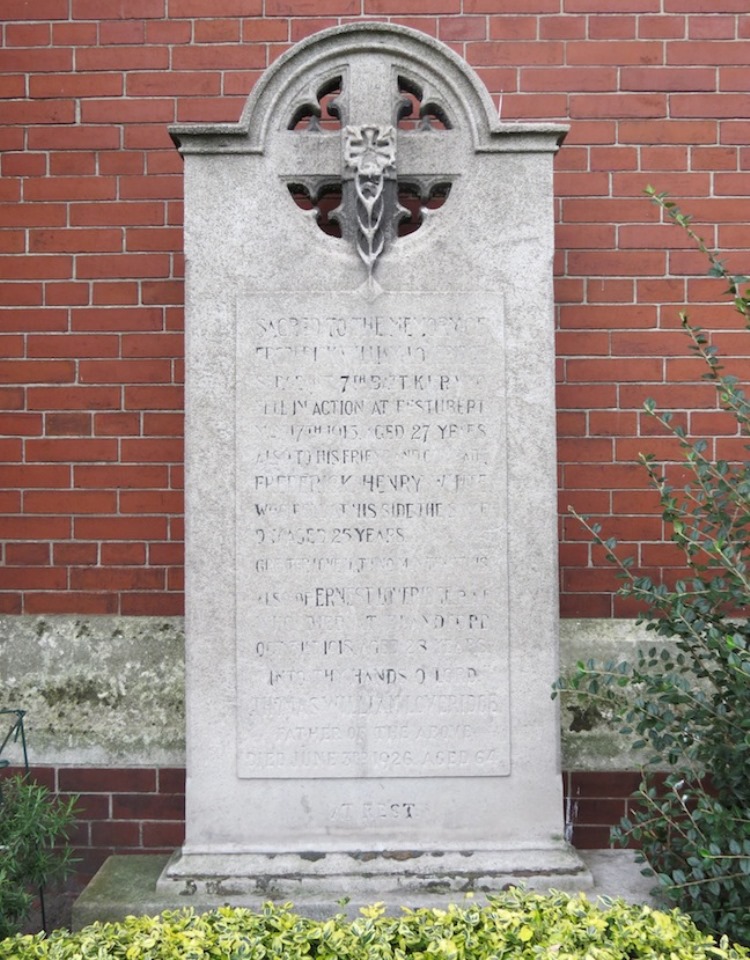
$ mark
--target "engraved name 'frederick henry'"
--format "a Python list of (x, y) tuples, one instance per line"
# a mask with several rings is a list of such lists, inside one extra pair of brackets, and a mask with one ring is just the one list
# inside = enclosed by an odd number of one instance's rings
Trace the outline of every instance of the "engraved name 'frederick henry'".
[(349, 296), (300, 296), (298, 310), (281, 309), (272, 297), (257, 296), (238, 301), (237, 389), (238, 767), (242, 777), (494, 776), (508, 773), (505, 529), (506, 513), (502, 327), (499, 304), (488, 296), (384, 295), (360, 308)]

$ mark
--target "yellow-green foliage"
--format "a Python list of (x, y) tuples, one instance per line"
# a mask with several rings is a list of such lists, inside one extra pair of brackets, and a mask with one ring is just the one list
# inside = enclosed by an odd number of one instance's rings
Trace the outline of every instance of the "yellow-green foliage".
[(554, 892), (547, 896), (515, 889), (494, 897), (483, 907), (471, 901), (443, 910), (433, 909), (407, 910), (399, 917), (384, 916), (380, 904), (363, 910), (359, 918), (351, 922), (341, 915), (325, 921), (304, 918), (290, 911), (290, 905), (267, 904), (260, 913), (229, 906), (201, 916), (189, 911), (166, 912), (158, 918), (130, 917), (121, 923), (95, 923), (74, 934), (59, 930), (50, 935), (18, 936), (0, 942), (0, 960), (30, 960), (37, 957), (52, 960), (640, 960), (737, 960), (750, 957), (749, 950), (702, 934), (687, 916), (676, 910), (666, 914), (646, 906), (632, 906), (618, 900), (596, 906), (584, 897)]

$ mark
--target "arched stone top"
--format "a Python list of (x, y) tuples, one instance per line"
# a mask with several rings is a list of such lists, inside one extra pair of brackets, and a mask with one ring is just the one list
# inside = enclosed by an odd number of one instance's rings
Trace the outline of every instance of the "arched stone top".
[[(171, 126), (170, 133), (182, 153), (266, 153), (273, 133), (291, 129), (296, 118), (311, 113), (322, 94), (341, 86), (342, 123), (394, 123), (400, 87), (412, 94), (415, 90), (422, 103), (479, 152), (555, 151), (568, 128), (558, 124), (501, 123), (487, 90), (471, 68), (446, 45), (426, 35), (406, 27), (383, 23), (357, 23), (322, 31), (298, 43), (278, 59), (261, 78), (248, 99), (238, 124), (196, 124)], [(346, 117), (347, 96), (359, 77), (359, 101), (367, 101), (374, 116)], [(382, 115), (390, 96), (394, 117)]]

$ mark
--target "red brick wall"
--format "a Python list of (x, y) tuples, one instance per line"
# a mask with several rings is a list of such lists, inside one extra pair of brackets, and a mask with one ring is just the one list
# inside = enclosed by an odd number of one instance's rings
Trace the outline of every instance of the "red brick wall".
[[(3, 535), (1, 612), (177, 614), (182, 606), (181, 386), (182, 352), (181, 162), (165, 130), (171, 121), (235, 121), (259, 73), (292, 42), (316, 30), (361, 17), (405, 23), (449, 42), (480, 74), (508, 120), (569, 119), (572, 129), (556, 163), (561, 504), (607, 517), (606, 532), (626, 540), (642, 566), (659, 575), (678, 561), (634, 457), (643, 449), (673, 457), (674, 444), (658, 436), (640, 408), (647, 395), (683, 413), (690, 431), (711, 434), (709, 453), (730, 457), (744, 454), (732, 422), (715, 410), (715, 398), (678, 329), (678, 310), (690, 301), (694, 319), (711, 327), (739, 376), (747, 375), (750, 343), (727, 308), (715, 306), (723, 285), (703, 277), (704, 263), (641, 195), (647, 183), (672, 192), (695, 216), (706, 240), (730, 252), (730, 263), (747, 271), (750, 169), (750, 16), (745, 0), (4, 0), (0, 59), (0, 304), (3, 488), (0, 492)], [(562, 519), (562, 611), (568, 616), (628, 615), (632, 609), (612, 596), (613, 576), (575, 521)]]

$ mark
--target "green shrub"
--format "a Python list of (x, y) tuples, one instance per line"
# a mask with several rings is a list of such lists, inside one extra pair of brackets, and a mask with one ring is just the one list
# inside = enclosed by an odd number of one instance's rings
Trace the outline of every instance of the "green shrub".
[[(661, 884), (661, 892), (690, 914), (697, 924), (750, 945), (750, 624), (747, 618), (750, 595), (750, 466), (707, 458), (705, 442), (691, 440), (648, 400), (646, 408), (679, 442), (690, 482), (678, 490), (663, 475), (651, 454), (640, 457), (659, 496), (664, 520), (672, 530), (671, 538), (682, 550), (690, 576), (670, 586), (635, 573), (632, 559), (618, 560), (615, 540), (601, 538), (600, 527), (583, 521), (610, 561), (618, 565), (624, 582), (619, 592), (645, 603), (647, 627), (668, 640), (661, 649), (642, 650), (632, 662), (580, 663), (573, 675), (557, 683), (582, 709), (606, 706), (600, 715), (614, 717), (624, 734), (636, 733), (633, 749), (646, 750), (648, 761), (631, 812), (613, 832), (613, 841), (625, 845), (634, 840)], [(732, 376), (723, 373), (715, 348), (709, 345), (705, 334), (681, 316), (693, 350), (706, 364), (705, 378), (715, 385), (721, 406), (735, 417), (741, 436), (750, 435), (750, 403)], [(750, 299), (746, 294), (748, 277), (732, 275), (694, 232), (689, 219), (665, 195), (650, 194), (671, 220), (684, 229), (710, 261), (710, 274), (725, 280), (735, 307), (750, 328)], [(669, 771), (665, 781), (656, 774), (658, 770)]]
[(21, 936), (0, 942), (0, 960), (73, 960), (77, 958), (111, 958), (115, 960), (264, 960), (489, 960), (530, 960), (543, 957), (552, 960), (660, 960), (732, 960), (749, 957), (746, 948), (731, 945), (726, 938), (718, 944), (697, 929), (690, 919), (676, 910), (667, 913), (614, 900), (597, 907), (581, 895), (575, 896), (554, 892), (548, 896), (513, 889), (493, 898), (482, 908), (472, 902), (444, 910), (420, 909), (396, 917), (384, 916), (380, 906), (363, 909), (361, 917), (350, 922), (342, 915), (326, 920), (307, 919), (291, 912), (288, 905), (266, 904), (261, 913), (229, 906), (201, 916), (189, 911), (166, 912), (158, 918), (131, 917), (120, 923), (95, 923), (76, 933), (57, 931), (50, 936)]
[[(75, 797), (64, 801), (54, 799), (45, 787), (17, 775), (0, 780), (0, 937), (6, 937), (15, 932), (27, 917), (33, 900), (33, 892), (54, 880), (63, 878), (70, 870), (73, 852), (66, 844), (75, 815)], [(55, 844), (65, 843), (61, 849), (55, 849)]]

